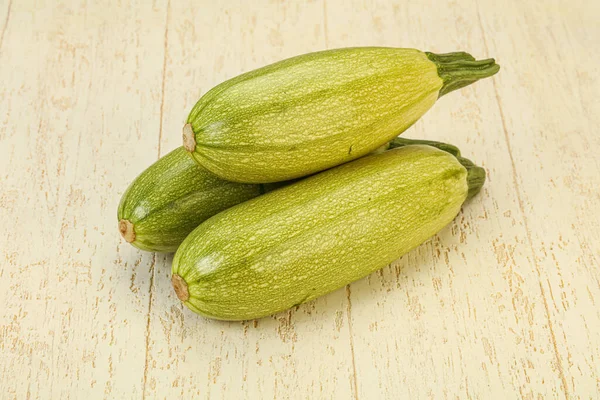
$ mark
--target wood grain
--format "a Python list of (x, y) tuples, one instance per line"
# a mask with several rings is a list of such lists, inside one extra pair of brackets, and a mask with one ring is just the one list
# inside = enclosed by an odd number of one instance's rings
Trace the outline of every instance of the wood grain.
[[(600, 146), (600, 26), (597, 19), (600, 3), (580, 0), (536, 2), (451, 1), (397, 2), (375, 0), (285, 2), (272, 0), (214, 2), (168, 1), (7, 1), (0, 2), (0, 223), (0, 391), (0, 399), (43, 398), (343, 398), (366, 399), (427, 398), (600, 398), (600, 218), (600, 162), (595, 150)], [(479, 57), (495, 57), (503, 69), (497, 76), (446, 96), (405, 135), (450, 141), (489, 172), (485, 190), (468, 204), (453, 223), (427, 243), (381, 271), (332, 294), (273, 317), (242, 323), (214, 322), (195, 315), (179, 304), (169, 282), (172, 256), (140, 252), (122, 241), (116, 230), (116, 208), (123, 191), (140, 171), (181, 143), (181, 127), (196, 98), (224, 79), (286, 57), (320, 49), (362, 45), (403, 46), (439, 52), (465, 50)]]
[(2, 398), (76, 398), (84, 396), (122, 398), (139, 397), (142, 393), (146, 329), (149, 295), (149, 271), (155, 263), (153, 255), (135, 251), (115, 235), (115, 215), (120, 193), (137, 172), (156, 159), (159, 121), (160, 87), (146, 82), (160, 82), (162, 55), (153, 48), (163, 37), (151, 25), (165, 23), (165, 14), (140, 1), (129, 8), (70, 2), (38, 2), (34, 5), (16, 1), (12, 3), (2, 46), (0, 74), (3, 78), (2, 115), (2, 210), (0, 223), (3, 227), (2, 247), (0, 335)]

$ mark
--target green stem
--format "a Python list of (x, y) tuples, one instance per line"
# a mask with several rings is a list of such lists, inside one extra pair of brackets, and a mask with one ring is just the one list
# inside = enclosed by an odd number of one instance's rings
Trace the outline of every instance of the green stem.
[(460, 150), (454, 145), (441, 142), (426, 140), (409, 139), (398, 137), (389, 142), (389, 149), (393, 149), (410, 145), (427, 145), (437, 148), (455, 156), (467, 171), (468, 194), (466, 200), (470, 199), (479, 193), (485, 182), (486, 178), (486, 173), (484, 169), (476, 165), (471, 161), (461, 156)]
[(493, 76), (499, 71), (500, 67), (493, 58), (482, 60), (477, 60), (469, 54), (464, 52), (460, 52), (441, 54), (437, 54), (425, 52), (426, 56), (435, 64), (438, 70), (438, 74), (443, 81), (443, 85), (439, 93), (439, 97), (453, 91), (469, 85), (481, 79)]
[(464, 52), (453, 52), (449, 53), (437, 54), (429, 52), (425, 52), (428, 58), (435, 63), (444, 63), (465, 60), (475, 61), (475, 58), (471, 54)]
[(470, 199), (479, 193), (485, 182), (486, 178), (486, 174), (485, 170), (481, 167), (477, 166), (471, 161), (465, 158), (461, 157), (457, 157), (458, 161), (467, 169), (467, 174), (468, 192), (466, 200)]
[(457, 158), (461, 156), (460, 150), (455, 146), (451, 144), (427, 140), (408, 139), (400, 137), (397, 137), (389, 143), (389, 149), (411, 145), (428, 145), (439, 149), (447, 152), (453, 155)]

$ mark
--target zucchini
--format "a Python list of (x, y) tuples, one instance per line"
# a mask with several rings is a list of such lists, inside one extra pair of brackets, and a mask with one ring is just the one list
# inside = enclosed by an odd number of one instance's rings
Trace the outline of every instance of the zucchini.
[(225, 209), (257, 196), (264, 192), (265, 188), (261, 185), (235, 183), (223, 180), (198, 165), (181, 146), (180, 147), (161, 158), (134, 180), (123, 195), (118, 208), (119, 231), (127, 242), (142, 250), (161, 252), (174, 252), (186, 236), (203, 221)]
[(175, 254), (172, 266), (172, 284), (179, 299), (190, 309), (207, 317), (226, 320), (242, 320), (258, 318), (282, 311), (340, 288), (385, 266), (420, 244), (439, 231), (457, 215), (463, 203), (479, 191), (485, 181), (485, 171), (462, 157), (454, 146), (408, 145), (365, 157), (326, 171), (233, 207), (205, 221), (186, 238)]
[[(152, 165), (135, 179), (123, 195), (117, 213), (119, 231), (125, 240), (141, 250), (160, 252), (174, 252), (189, 233), (205, 220), (223, 210), (289, 183), (284, 182), (265, 184), (245, 184), (230, 182), (219, 178), (196, 163), (182, 147), (166, 155)], [(416, 142), (409, 139), (396, 138), (391, 143), (377, 150), (382, 151), (384, 147), (399, 147)]]
[(221, 177), (231, 181), (257, 183), (282, 181), (305, 176), (363, 156), (389, 141), (412, 125), (431, 107), (439, 97), (483, 78), (494, 75), (500, 68), (493, 59), (476, 61), (471, 55), (463, 52), (438, 55), (413, 49), (366, 47), (338, 49), (307, 54), (281, 61), (241, 75), (219, 84), (200, 98), (191, 111), (183, 130), (184, 146), (199, 164)]

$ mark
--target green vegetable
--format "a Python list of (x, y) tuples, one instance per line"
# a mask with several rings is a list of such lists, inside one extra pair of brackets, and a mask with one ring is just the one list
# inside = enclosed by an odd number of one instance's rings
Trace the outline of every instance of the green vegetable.
[(243, 320), (267, 316), (321, 296), (380, 269), (420, 244), (439, 231), (457, 215), (463, 203), (479, 191), (485, 180), (485, 171), (460, 156), (460, 152), (453, 146), (437, 145), (449, 152), (427, 145), (406, 145), (396, 142), (401, 147), (365, 157), (318, 174), (228, 209), (204, 222), (187, 237), (176, 252), (172, 266), (172, 283), (178, 296), (188, 308), (207, 317), (228, 320)]
[(389, 141), (412, 125), (434, 104), (438, 97), (483, 78), (494, 75), (500, 68), (493, 59), (477, 61), (467, 53), (432, 54), (413, 49), (381, 48), (370, 47), (338, 49), (302, 55), (249, 72), (219, 84), (201, 97), (193, 108), (183, 129), (184, 145), (198, 163), (224, 179), (240, 182), (260, 183), (282, 181), (305, 176), (363, 156)]
[[(141, 250), (160, 252), (174, 252), (189, 233), (205, 220), (225, 209), (289, 183), (287, 182), (264, 184), (241, 184), (223, 180), (198, 165), (183, 148), (178, 148), (156, 162), (135, 179), (122, 197), (118, 210), (119, 229), (125, 240)], [(387, 146), (398, 147), (416, 142), (409, 139), (397, 138)]]
[(123, 195), (118, 210), (119, 230), (127, 242), (142, 250), (162, 252), (174, 252), (186, 236), (202, 222), (208, 218), (227, 208), (257, 196), (264, 192), (263, 185), (243, 184), (226, 181), (217, 177), (197, 164), (182, 147), (164, 156), (138, 176)]

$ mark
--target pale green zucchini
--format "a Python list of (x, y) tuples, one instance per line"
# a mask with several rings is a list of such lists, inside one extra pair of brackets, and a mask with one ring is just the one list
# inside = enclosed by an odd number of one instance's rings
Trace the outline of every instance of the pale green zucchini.
[(412, 125), (444, 94), (494, 74), (500, 69), (493, 59), (477, 61), (468, 53), (435, 54), (412, 49), (366, 47), (338, 49), (307, 54), (282, 61), (241, 75), (218, 85), (202, 96), (191, 111), (183, 130), (184, 146), (191, 153), (198, 163), (224, 179), (240, 182), (260, 183), (282, 181), (305, 176), (363, 156), (389, 141)]
[(463, 203), (478, 192), (485, 179), (485, 171), (463, 158), (455, 147), (439, 145), (447, 152), (427, 145), (409, 145), (365, 157), (326, 171), (233, 207), (205, 221), (187, 237), (176, 252), (172, 266), (172, 282), (178, 297), (192, 310), (207, 317), (228, 320), (243, 320), (267, 316), (321, 296), (380, 269), (420, 244), (439, 231), (457, 215)]
[[(141, 250), (160, 252), (174, 252), (188, 234), (206, 219), (227, 208), (287, 184), (283, 182), (267, 184), (242, 184), (223, 180), (198, 165), (183, 148), (178, 148), (157, 161), (135, 179), (123, 195), (118, 210), (119, 230), (125, 240)], [(408, 139), (397, 138), (386, 147), (399, 147), (418, 142)]]

